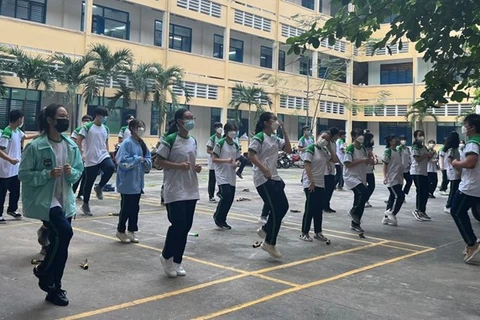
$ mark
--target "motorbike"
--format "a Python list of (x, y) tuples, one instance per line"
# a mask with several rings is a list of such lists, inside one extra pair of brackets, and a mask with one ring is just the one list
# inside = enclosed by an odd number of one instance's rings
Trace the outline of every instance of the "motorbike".
[(288, 155), (290, 160), (292, 164), (292, 166), (304, 169), (304, 162), (301, 158), (301, 157), (296, 148), (293, 148), (292, 150), (292, 154)]
[(156, 158), (158, 157), (157, 152), (158, 146), (159, 148), (159, 142), (156, 146), (152, 146), (151, 151), (150, 150), (151, 154), (152, 168), (155, 168), (157, 170), (163, 170), (163, 167), (159, 166), (156, 165)]
[(286, 152), (282, 151), (278, 151), (278, 157), (277, 164), (277, 168), (290, 168), (292, 165), (292, 163), (288, 156)]

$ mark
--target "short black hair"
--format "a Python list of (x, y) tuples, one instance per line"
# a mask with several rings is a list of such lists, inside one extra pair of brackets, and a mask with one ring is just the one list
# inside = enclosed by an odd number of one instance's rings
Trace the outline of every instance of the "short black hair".
[(135, 119), (134, 115), (130, 114), (126, 116), (125, 119), (127, 121), (130, 119)]
[(108, 116), (108, 110), (106, 108), (102, 107), (99, 107), (95, 108), (94, 114), (95, 116), (99, 115), (104, 116)]
[(365, 134), (364, 135), (364, 130), (362, 129), (357, 129), (359, 128), (352, 130), (351, 133), (351, 137), (354, 139), (359, 136), (364, 136)]
[(387, 136), (384, 138), (385, 144), (386, 142), (386, 147), (389, 148), (390, 146), (390, 142), (397, 137), (393, 134), (391, 134)]
[(400, 135), (399, 138), (399, 140), (407, 140), (406, 136), (404, 135)]
[(428, 143), (429, 145), (431, 143), (436, 144), (435, 140), (429, 140)]
[(465, 117), (464, 122), (468, 122), (469, 125), (475, 127), (476, 133), (480, 133), (480, 115), (478, 114), (470, 114)]
[(337, 127), (333, 127), (329, 128), (330, 135), (333, 137), (334, 136), (338, 134), (339, 134), (340, 131), (339, 130)]
[(223, 127), (222, 123), (220, 122), (216, 122), (213, 124), (213, 128), (215, 129)]
[(86, 121), (90, 121), (90, 122), (94, 119), (89, 115), (84, 115), (81, 120), (82, 122)]
[(19, 119), (23, 118), (24, 117), (24, 113), (22, 111), (17, 109), (18, 110), (14, 110), (10, 111), (9, 116), (9, 122), (11, 123), (15, 122)]
[(339, 132), (339, 136), (341, 136), (346, 135), (346, 131), (344, 130), (340, 130)]
[(302, 128), (302, 131), (304, 131), (311, 128), (309, 127), (311, 126), (306, 125), (305, 124)]

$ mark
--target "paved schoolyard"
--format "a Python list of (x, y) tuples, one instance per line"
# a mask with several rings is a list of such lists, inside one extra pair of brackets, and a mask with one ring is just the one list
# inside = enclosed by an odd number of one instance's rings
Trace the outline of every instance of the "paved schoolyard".
[[(208, 172), (205, 167), (200, 176), (201, 199), (198, 204), (192, 232), (200, 234), (189, 238), (184, 263), (188, 276), (169, 280), (163, 272), (158, 257), (162, 247), (168, 225), (165, 208), (158, 205), (162, 173), (157, 171), (148, 175), (146, 193), (141, 202), (139, 244), (122, 244), (115, 238), (116, 218), (108, 215), (119, 210), (119, 194), (105, 193), (105, 200), (99, 201), (92, 197), (93, 217), (78, 216), (73, 223), (75, 233), (63, 282), (71, 304), (67, 307), (56, 307), (44, 301), (44, 293), (37, 287), (37, 280), (32, 274), (31, 258), (39, 257), (36, 231), (41, 223), (33, 220), (12, 221), (0, 226), (1, 241), (0, 288), (0, 319), (213, 319), (480, 319), (480, 265), (465, 265), (462, 261), (463, 244), (450, 216), (442, 212), (446, 197), (430, 199), (427, 212), (434, 218), (432, 222), (417, 222), (411, 214), (415, 191), (414, 187), (400, 214), (398, 227), (382, 226), (381, 221), (387, 190), (381, 183), (381, 177), (377, 177), (377, 188), (371, 200), (373, 207), (366, 210), (363, 220), (366, 238), (362, 239), (349, 230), (348, 212), (354, 195), (349, 191), (335, 192), (332, 204), (337, 213), (324, 215), (324, 234), (332, 240), (331, 246), (319, 241), (308, 243), (298, 240), (304, 197), (300, 184), (301, 169), (281, 170), (290, 204), (290, 209), (280, 232), (277, 245), (284, 258), (274, 261), (263, 250), (251, 248), (258, 238), (255, 233), (262, 203), (251, 182), (251, 168), (246, 168), (244, 180), (238, 180), (237, 198), (244, 197), (252, 201), (235, 202), (228, 219), (233, 228), (229, 231), (218, 230), (211, 219), (215, 206), (207, 201), (206, 189)], [(89, 270), (83, 270), (78, 265), (88, 258)], [(474, 227), (480, 234), (480, 223), (474, 221)]]

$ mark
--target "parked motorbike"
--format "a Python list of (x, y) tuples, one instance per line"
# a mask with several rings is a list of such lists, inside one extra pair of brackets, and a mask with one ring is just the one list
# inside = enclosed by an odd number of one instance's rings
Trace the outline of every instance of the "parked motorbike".
[(152, 168), (155, 168), (157, 170), (163, 170), (163, 167), (159, 166), (156, 165), (156, 158), (158, 157), (157, 152), (158, 146), (159, 148), (159, 142), (156, 146), (152, 146), (151, 151), (150, 150), (151, 154)]
[(292, 154), (288, 155), (290, 160), (292, 164), (292, 166), (304, 169), (304, 162), (301, 158), (300, 154), (298, 152), (296, 148), (292, 149)]
[(278, 151), (278, 157), (277, 164), (277, 168), (290, 168), (292, 165), (292, 163), (288, 156), (286, 152), (282, 151)]

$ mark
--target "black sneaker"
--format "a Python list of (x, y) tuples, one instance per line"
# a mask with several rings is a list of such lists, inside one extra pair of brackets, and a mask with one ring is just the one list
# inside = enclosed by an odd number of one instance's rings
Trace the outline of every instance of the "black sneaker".
[(242, 173), (238, 171), (237, 170), (236, 175), (241, 179), (243, 179)]
[(351, 230), (361, 233), (365, 232), (364, 231), (361, 227), (360, 225), (351, 224)]
[(22, 219), (22, 215), (19, 213), (15, 211), (11, 212), (7, 212), (7, 214), (18, 220)]
[(434, 198), (436, 198), (433, 194), (429, 194), (428, 198), (436, 199)]
[(226, 230), (230, 230), (233, 228), (225, 222), (223, 223), (221, 223), (220, 226), (221, 228)]
[(94, 216), (93, 215), (90, 208), (88, 203), (84, 203), (81, 208), (82, 211), (84, 215), (90, 216)]
[(66, 306), (70, 303), (66, 295), (67, 291), (60, 289), (59, 289), (52, 291), (48, 292), (47, 296), (46, 296), (45, 300), (50, 302), (58, 306)]
[(95, 194), (96, 192), (97, 199), (102, 200), (103, 200), (103, 189), (97, 186), (97, 187), (94, 188)]
[(324, 210), (324, 212), (329, 213), (336, 213), (336, 211), (330, 208), (327, 208), (329, 209)]
[(358, 225), (360, 225), (361, 222), (359, 218), (350, 211), (349, 210), (349, 215), (354, 223)]

